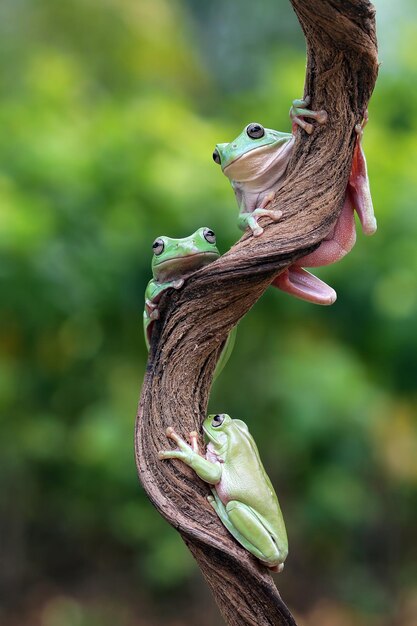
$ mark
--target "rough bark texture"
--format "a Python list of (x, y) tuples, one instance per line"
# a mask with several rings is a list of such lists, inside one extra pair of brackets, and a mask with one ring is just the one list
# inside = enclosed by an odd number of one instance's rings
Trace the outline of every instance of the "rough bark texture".
[(330, 117), (326, 126), (316, 126), (311, 137), (299, 130), (292, 159), (284, 185), (277, 194), (276, 203), (285, 215), (277, 224), (268, 224), (263, 235), (258, 238), (245, 234), (234, 247), (217, 261), (192, 275), (180, 291), (170, 290), (161, 302), (161, 320), (155, 324), (152, 344), (138, 412), (136, 431), (136, 452), (139, 477), (149, 497), (160, 512), (179, 531), (201, 568), (227, 624), (238, 626), (296, 624), (281, 598), (268, 571), (229, 535), (206, 500), (209, 489), (188, 467), (178, 461), (160, 462), (156, 452), (167, 447), (166, 428), (172, 424), (183, 437), (192, 430), (201, 431), (201, 423), (205, 416), (212, 376), (217, 358), (228, 332), (260, 297), (274, 277), (292, 262), (316, 247), (329, 231), (341, 210), (349, 174), (355, 139), (354, 126), (361, 120), (374, 86), (378, 69), (373, 5), (367, 0), (291, 0), (307, 40), (308, 60), (305, 93), (312, 97), (311, 109), (326, 109)]

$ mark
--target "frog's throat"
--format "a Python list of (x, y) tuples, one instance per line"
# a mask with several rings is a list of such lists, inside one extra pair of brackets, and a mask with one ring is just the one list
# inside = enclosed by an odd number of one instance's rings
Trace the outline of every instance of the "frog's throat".
[(207, 441), (213, 444), (214, 448), (217, 450), (221, 448), (224, 444), (226, 437), (222, 431), (219, 431), (218, 435), (220, 436), (216, 437), (203, 425), (203, 431), (205, 435)]
[(188, 273), (201, 268), (220, 257), (219, 251), (211, 251), (197, 252), (174, 258), (167, 259), (159, 263), (155, 263), (153, 269), (154, 275), (158, 282), (165, 282), (169, 280), (174, 280), (183, 276)]
[(271, 183), (271, 177), (275, 180), (284, 175), (291, 155), (294, 141), (293, 137), (283, 144), (275, 142), (271, 144), (252, 149), (239, 157), (225, 167), (223, 171), (229, 180), (247, 184), (262, 185)]
[(214, 462), (218, 462), (223, 463), (225, 459), (227, 452), (228, 446), (228, 442), (226, 438), (221, 444), (217, 441), (211, 440), (207, 443), (206, 452), (206, 458), (211, 460)]

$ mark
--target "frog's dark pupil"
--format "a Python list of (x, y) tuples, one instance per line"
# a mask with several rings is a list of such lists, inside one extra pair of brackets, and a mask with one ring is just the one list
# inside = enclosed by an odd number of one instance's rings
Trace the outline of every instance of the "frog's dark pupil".
[(215, 244), (216, 240), (216, 238), (215, 234), (211, 229), (207, 228), (203, 230), (203, 235), (205, 239), (208, 243)]
[(259, 124), (253, 123), (248, 126), (247, 131), (248, 136), (254, 139), (260, 138), (264, 136), (265, 132), (263, 127)]
[(158, 255), (162, 253), (164, 249), (164, 243), (162, 240), (156, 239), (152, 245), (152, 249), (154, 250), (155, 255)]
[(220, 164), (220, 156), (217, 149), (216, 148), (213, 152), (213, 159), (216, 163)]
[(213, 421), (213, 426), (215, 427), (221, 425), (223, 422), (223, 416), (219, 414), (218, 414), (214, 416)]

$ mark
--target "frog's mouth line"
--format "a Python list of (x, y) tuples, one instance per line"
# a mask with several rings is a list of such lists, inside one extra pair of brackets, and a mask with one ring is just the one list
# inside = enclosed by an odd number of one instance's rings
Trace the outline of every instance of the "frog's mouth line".
[(205, 435), (209, 440), (215, 442), (215, 440), (211, 434), (209, 432), (203, 424), (202, 428)]
[(216, 445), (216, 444), (219, 445), (220, 443), (220, 441), (211, 434), (203, 425), (203, 431), (205, 435), (209, 442), (211, 442)]
[(275, 146), (277, 144), (277, 140), (273, 140), (260, 146), (255, 146), (244, 153), (229, 163), (222, 169), (225, 174), (228, 169), (233, 167), (239, 162), (244, 162), (249, 156), (252, 160), (255, 152), (264, 152), (266, 147), (268, 150), (271, 146)]
[(252, 148), (245, 151), (245, 153), (239, 156), (231, 162), (226, 166), (224, 167), (223, 171), (224, 171), (229, 167), (241, 160), (245, 158), (247, 155), (252, 154), (256, 151), (260, 151), (266, 147), (270, 146), (276, 143), (276, 140), (271, 139), (271, 141), (260, 146), (255, 146)]
[(220, 254), (214, 251), (205, 251), (169, 259), (154, 264), (154, 268), (160, 276), (159, 280), (165, 280), (168, 278), (177, 276), (181, 277), (188, 272), (199, 269), (202, 267), (219, 258)]

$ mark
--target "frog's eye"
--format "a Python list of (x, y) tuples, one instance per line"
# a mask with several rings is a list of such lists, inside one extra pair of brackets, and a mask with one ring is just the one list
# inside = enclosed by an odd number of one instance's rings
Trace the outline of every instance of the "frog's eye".
[(205, 239), (208, 243), (215, 244), (216, 242), (216, 237), (215, 232), (208, 228), (205, 228), (203, 232), (203, 235)]
[(261, 125), (257, 123), (252, 123), (247, 126), (246, 131), (248, 136), (253, 139), (258, 139), (264, 136), (265, 132), (264, 127)]
[(163, 251), (165, 246), (164, 241), (160, 238), (158, 238), (153, 242), (152, 247), (154, 254), (154, 255), (159, 256)]
[(213, 159), (215, 163), (220, 164), (221, 164), (221, 160), (220, 155), (217, 149), (217, 147), (213, 152)]
[(216, 428), (217, 427), (218, 427), (223, 424), (224, 418), (224, 414), (219, 414), (215, 415), (212, 421), (212, 426)]

